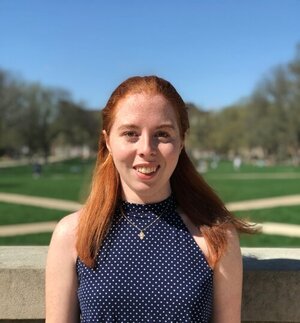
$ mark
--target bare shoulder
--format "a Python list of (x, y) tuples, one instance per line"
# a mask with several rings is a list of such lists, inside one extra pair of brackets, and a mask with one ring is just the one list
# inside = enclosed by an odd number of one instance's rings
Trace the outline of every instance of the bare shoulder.
[(77, 288), (76, 259), (77, 261), (76, 242), (76, 235), (78, 219), (80, 213), (78, 212), (66, 216), (59, 221), (53, 233), (48, 252), (46, 266), (46, 322), (79, 322), (79, 311), (77, 298), (76, 294)]
[[(228, 224), (226, 230), (227, 247), (223, 255), (220, 260), (222, 264), (227, 259), (234, 262), (239, 262), (241, 258), (240, 246), (239, 241), (239, 237), (238, 233), (236, 229), (233, 224)], [(214, 269), (215, 264), (210, 261), (210, 256), (209, 247), (206, 241), (202, 235), (200, 228), (197, 228), (191, 221), (186, 214), (185, 214), (178, 208), (178, 212), (193, 238), (203, 253), (211, 267)]]
[(234, 225), (230, 224), (228, 225), (227, 226), (226, 232), (227, 242), (227, 247), (225, 251), (225, 255), (228, 254), (232, 256), (234, 256), (234, 255), (238, 258), (242, 257), (241, 256), (240, 243), (239, 239), (239, 235)]
[(57, 236), (63, 238), (69, 238), (74, 235), (76, 234), (76, 232), (79, 216), (80, 211), (73, 213), (66, 216), (61, 219), (56, 226), (54, 233)]
[(230, 273), (235, 272), (236, 277), (239, 276), (242, 271), (242, 257), (239, 240), (239, 236), (236, 228), (232, 225), (228, 225), (228, 227), (226, 230), (227, 241), (227, 245), (222, 255), (218, 261), (215, 265), (215, 272), (219, 271), (224, 274), (225, 272)]
[(77, 228), (80, 212), (80, 211), (73, 213), (66, 216), (61, 219), (56, 226), (52, 236), (50, 244), (49, 249), (54, 251), (63, 250), (75, 260), (77, 256), (76, 253), (76, 246), (75, 248), (76, 242)]
[(226, 229), (227, 237), (230, 241), (232, 239), (234, 241), (239, 240), (238, 232), (237, 231), (234, 225), (232, 224), (228, 224)]
[(237, 231), (233, 225), (229, 225), (226, 229), (227, 247), (218, 261), (215, 265), (214, 270), (214, 299), (213, 322), (217, 323), (226, 322), (231, 322), (236, 323), (241, 322), (241, 310), (242, 288), (242, 258), (239, 243), (239, 237)]

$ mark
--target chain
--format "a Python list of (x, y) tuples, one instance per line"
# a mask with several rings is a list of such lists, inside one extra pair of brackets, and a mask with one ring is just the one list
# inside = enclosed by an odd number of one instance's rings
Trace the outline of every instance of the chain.
[(140, 228), (127, 217), (124, 212), (122, 207), (121, 205), (120, 209), (122, 216), (133, 226), (140, 231), (138, 235), (141, 240), (143, 240), (145, 236), (145, 235), (144, 231), (152, 225), (157, 221), (159, 220), (159, 219), (163, 214), (165, 210), (165, 208), (158, 217), (153, 221), (150, 224), (143, 228)]

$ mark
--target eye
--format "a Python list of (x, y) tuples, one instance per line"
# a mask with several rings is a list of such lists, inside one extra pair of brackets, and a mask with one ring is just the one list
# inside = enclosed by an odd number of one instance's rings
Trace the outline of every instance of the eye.
[(130, 138), (135, 137), (139, 136), (138, 135), (135, 131), (127, 131), (123, 133), (123, 135)]
[(168, 132), (164, 131), (159, 131), (156, 133), (156, 137), (163, 138), (169, 138), (170, 136)]
[(155, 136), (156, 140), (162, 143), (167, 143), (171, 141), (171, 134), (169, 132), (165, 131), (157, 131), (155, 134)]
[(126, 141), (131, 142), (136, 142), (138, 139), (139, 134), (135, 131), (129, 130), (130, 131), (125, 131), (122, 135), (125, 139)]

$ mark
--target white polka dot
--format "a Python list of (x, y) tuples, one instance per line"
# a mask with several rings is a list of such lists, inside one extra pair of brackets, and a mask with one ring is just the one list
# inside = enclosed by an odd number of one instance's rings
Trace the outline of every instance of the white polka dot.
[(87, 268), (79, 259), (77, 260), (78, 288), (78, 296), (81, 313), (81, 322), (88, 323), (103, 322), (107, 323), (120, 322), (187, 322), (209, 322), (212, 314), (212, 302), (213, 272), (209, 266), (203, 254), (196, 244), (176, 211), (176, 205), (173, 195), (162, 202), (142, 205), (122, 202), (123, 209), (128, 219), (141, 229), (146, 227), (150, 224), (162, 213), (161, 217), (149, 227), (144, 230), (145, 237), (142, 241), (138, 236), (139, 230), (131, 224), (117, 210), (110, 230), (98, 255), (96, 269)]

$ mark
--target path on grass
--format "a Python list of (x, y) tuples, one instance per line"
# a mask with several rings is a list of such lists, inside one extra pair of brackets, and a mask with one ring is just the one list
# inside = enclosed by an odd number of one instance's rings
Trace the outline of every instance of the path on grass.
[(273, 180), (280, 179), (300, 179), (300, 173), (298, 172), (289, 172), (269, 173), (240, 173), (236, 172), (238, 173), (222, 174), (211, 174), (210, 173), (209, 178), (218, 179), (224, 179), (239, 180), (243, 180), (247, 179), (247, 180), (268, 179), (275, 179)]
[[(62, 210), (68, 212), (72, 212), (80, 209), (82, 205), (76, 202), (72, 201), (40, 197), (6, 193), (0, 193), (0, 202), (14, 203), (24, 205), (28, 205), (51, 209)], [(231, 202), (226, 205), (230, 211), (241, 211), (255, 209), (271, 208), (275, 207), (284, 206), (300, 205), (300, 194), (298, 195), (293, 195), (269, 198), (235, 202)], [(25, 234), (45, 232), (52, 232), (57, 222), (41, 222), (39, 223), (21, 224), (0, 226), (0, 236), (11, 236), (21, 234)], [(262, 223), (262, 232), (268, 234), (273, 234), (290, 236), (295, 237), (300, 237), (300, 225), (296, 225), (276, 223)]]

